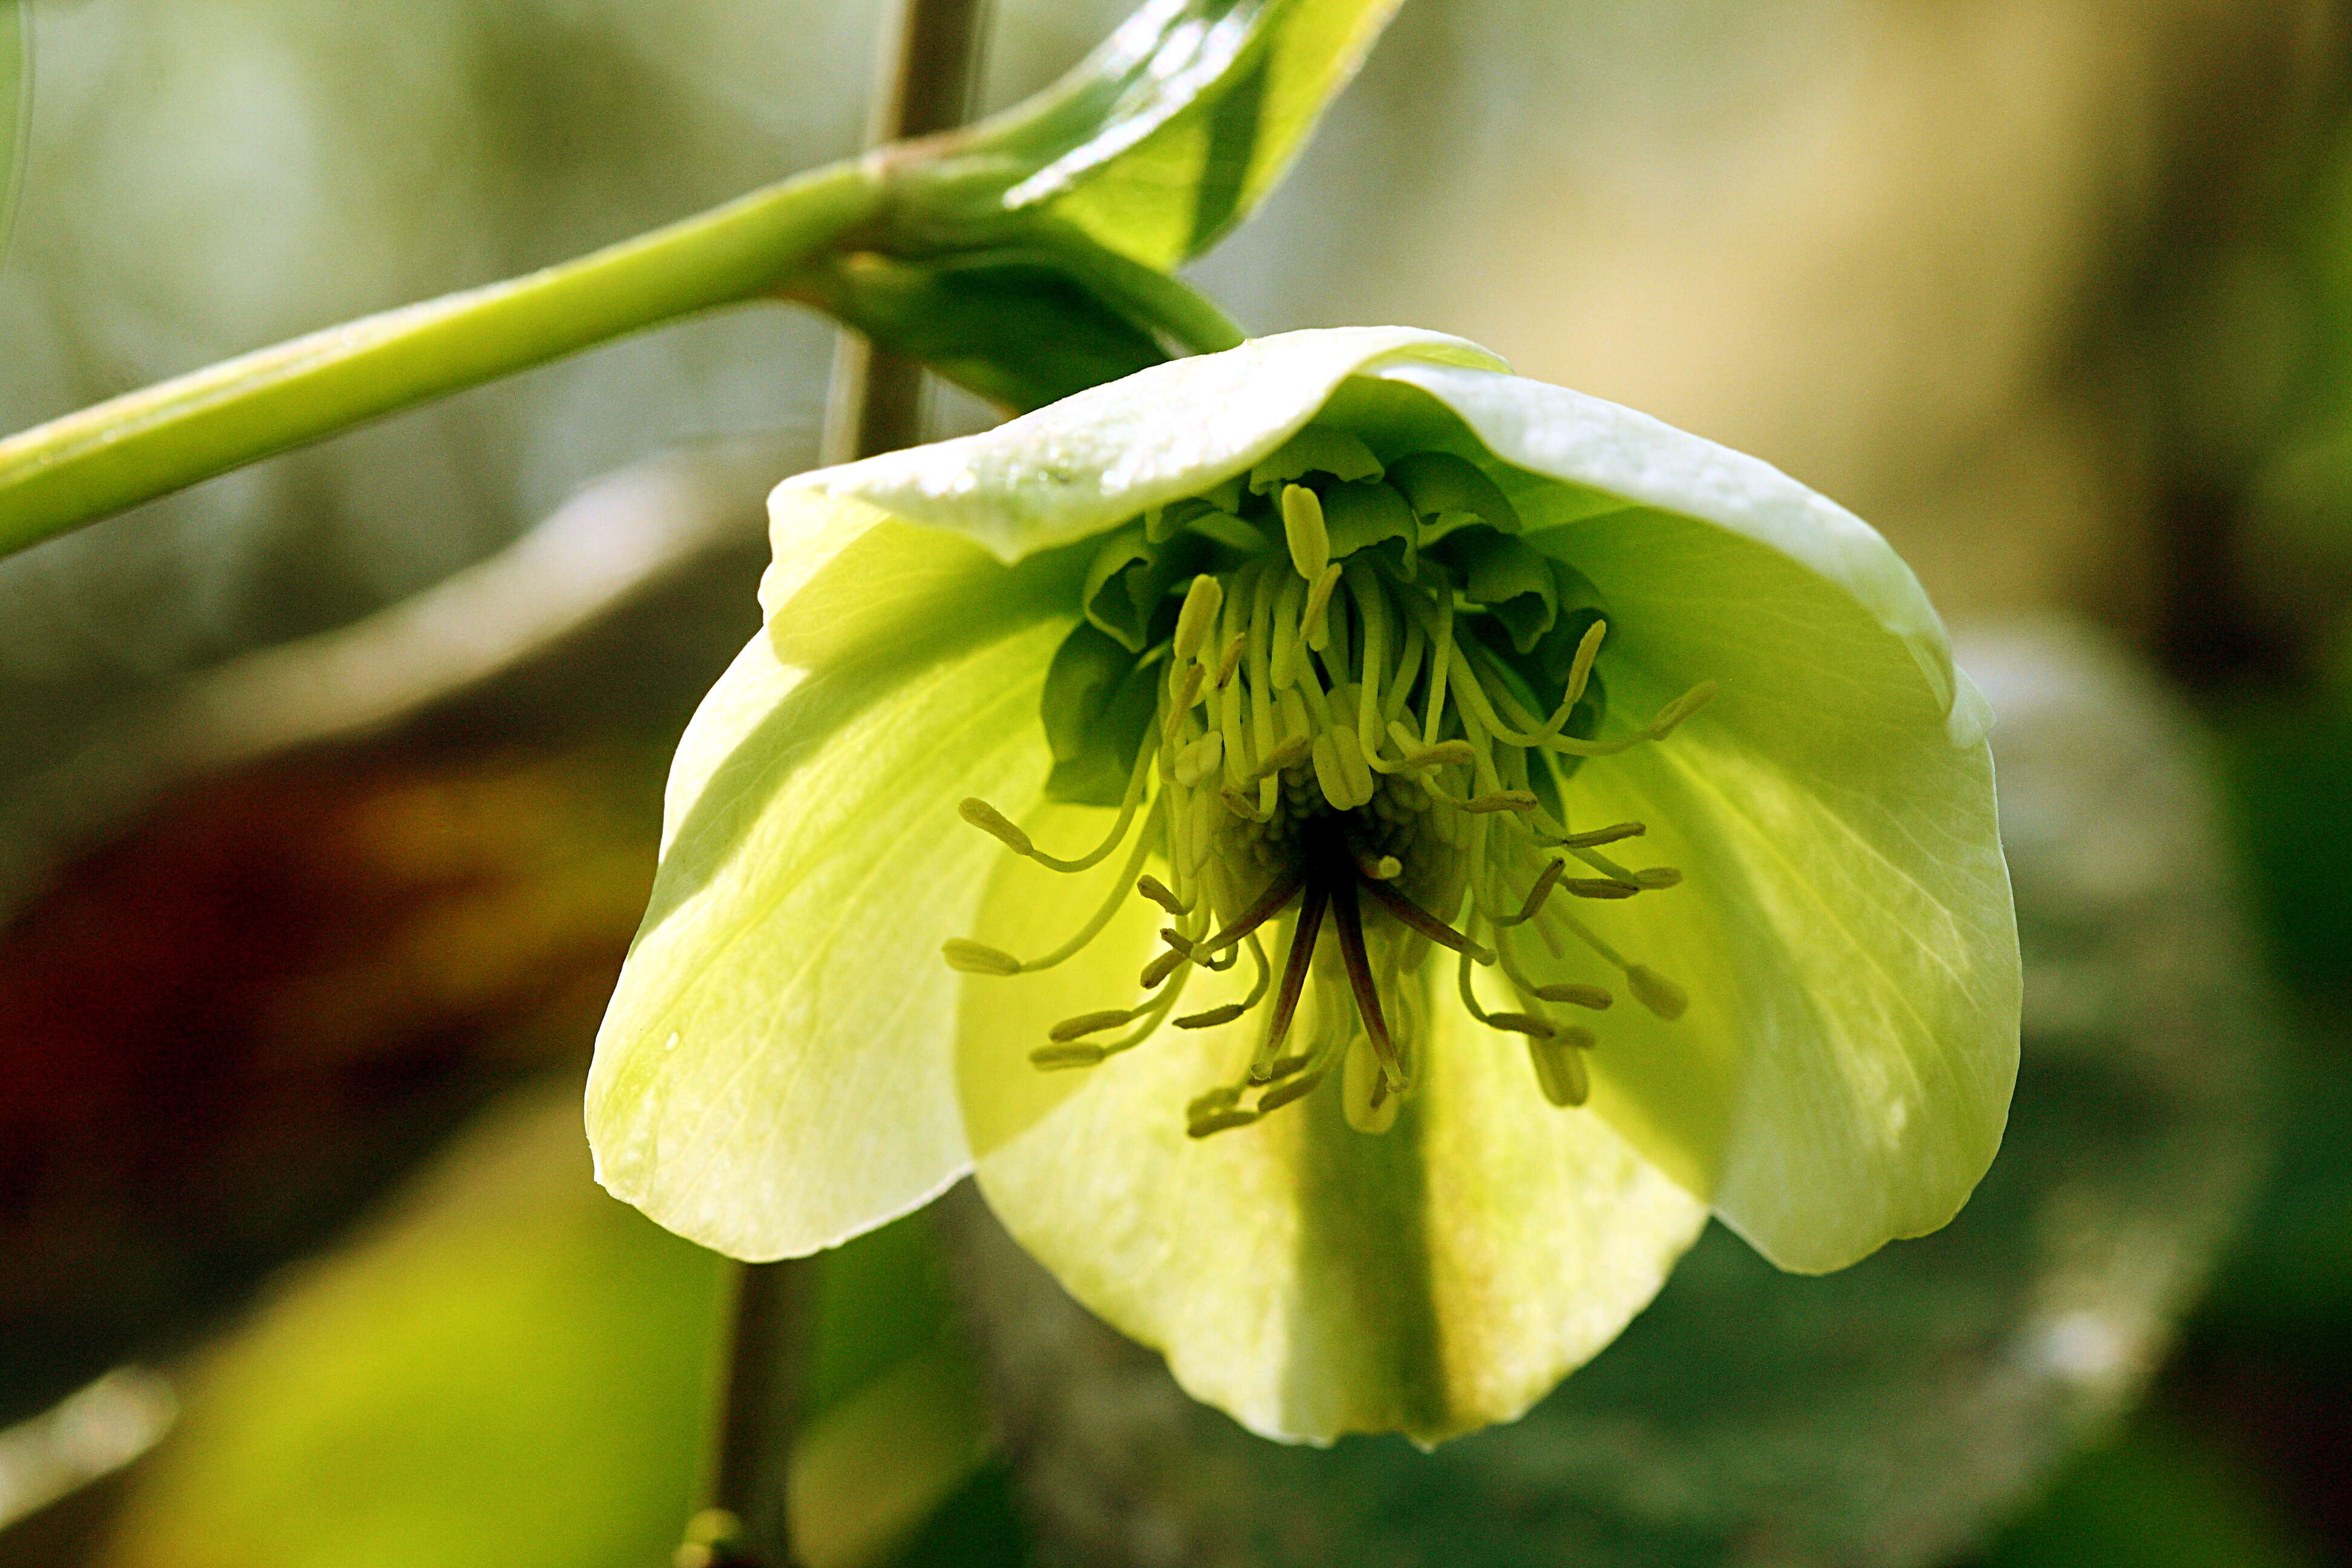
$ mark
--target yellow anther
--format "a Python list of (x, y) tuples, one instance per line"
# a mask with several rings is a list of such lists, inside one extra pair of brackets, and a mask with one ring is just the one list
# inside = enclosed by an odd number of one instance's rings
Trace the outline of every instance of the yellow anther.
[(1222, 766), (1224, 741), (1221, 732), (1213, 731), (1181, 749), (1176, 758), (1173, 773), (1177, 784), (1187, 789), (1195, 787)]
[(1629, 988), (1644, 1007), (1664, 1020), (1674, 1021), (1683, 1016), (1688, 1005), (1688, 994), (1678, 984), (1643, 965), (1634, 964), (1624, 971)]
[(1265, 1077), (1267, 1080), (1280, 1080), (1300, 1072), (1317, 1060), (1313, 1052), (1305, 1052), (1276, 1057), (1266, 1068)]
[(1590, 1095), (1589, 1077), (1579, 1046), (1589, 1046), (1591, 1037), (1586, 1030), (1570, 1030), (1558, 1037), (1532, 1038), (1528, 1041), (1529, 1054), (1540, 1090), (1550, 1104), (1563, 1109), (1582, 1105)]
[(1210, 627), (1223, 605), (1223, 590), (1218, 579), (1204, 573), (1193, 578), (1183, 600), (1173, 636), (1172, 655), (1179, 661), (1193, 660), (1205, 642)]
[(1267, 1087), (1258, 1097), (1255, 1106), (1261, 1116), (1303, 1098), (1321, 1085), (1328, 1074), (1326, 1070), (1284, 1078)]
[(1643, 836), (1646, 832), (1645, 824), (1628, 822), (1580, 834), (1570, 835), (1559, 841), (1559, 847), (1573, 850), (1592, 848), (1625, 839)]
[(1711, 701), (1720, 689), (1716, 681), (1706, 681), (1701, 683), (1671, 702), (1655, 716), (1644, 732), (1652, 741), (1664, 739), (1684, 721)]
[(1495, 1012), (1486, 1015), (1483, 1021), (1490, 1027), (1521, 1034), (1539, 1038), (1550, 1038), (1558, 1033), (1556, 1026), (1547, 1020), (1529, 1014), (1516, 1012)]
[(1139, 985), (1146, 990), (1155, 989), (1189, 959), (1186, 952), (1171, 950), (1157, 956), (1143, 967), (1139, 976)]
[(1401, 771), (1414, 771), (1445, 765), (1465, 765), (1475, 762), (1476, 752), (1466, 741), (1452, 740), (1427, 746), (1400, 722), (1392, 722), (1389, 728), (1391, 738), (1398, 744), (1403, 759), (1397, 766)]
[(1367, 805), (1371, 801), (1376, 788), (1371, 770), (1364, 755), (1357, 731), (1353, 728), (1340, 727), (1329, 731), (1340, 770), (1349, 787), (1350, 795), (1348, 805), (1350, 809)]
[(1282, 492), (1281, 508), (1287, 548), (1298, 575), (1311, 585), (1322, 578), (1330, 562), (1330, 542), (1318, 496), (1312, 490), (1298, 485), (1286, 485)]
[(1311, 754), (1318, 784), (1329, 805), (1336, 810), (1347, 810), (1353, 805), (1353, 784), (1344, 771), (1332, 731), (1318, 732), (1311, 743)]
[(1658, 890), (1677, 887), (1684, 880), (1683, 873), (1675, 868), (1660, 867), (1636, 870), (1632, 875), (1632, 879), (1644, 889)]
[(1579, 1006), (1592, 1010), (1605, 1010), (1613, 1004), (1613, 996), (1607, 989), (1599, 986), (1575, 983), (1561, 983), (1533, 987), (1531, 994), (1542, 1000)]
[(1251, 1124), (1258, 1119), (1258, 1111), (1236, 1107), (1232, 1109), (1209, 1112), (1199, 1117), (1188, 1120), (1187, 1135), (1196, 1139), (1204, 1138), (1217, 1132)]
[(1080, 1015), (1055, 1024), (1049, 1032), (1049, 1039), (1056, 1043), (1066, 1043), (1087, 1036), (1123, 1026), (1137, 1016), (1131, 1009), (1105, 1009)]
[(988, 803), (976, 797), (969, 797), (960, 804), (959, 812), (964, 821), (999, 839), (1017, 854), (1027, 856), (1034, 854), (1034, 845), (1026, 833)]
[(1582, 637), (1574, 656), (1560, 706), (1561, 720), (1577, 704), (1585, 692), (1595, 659), (1607, 629), (1605, 621), (1596, 621)]
[(1047, 1071), (1087, 1068), (1099, 1064), (1108, 1054), (1102, 1046), (1089, 1043), (1076, 1043), (1041, 1047), (1028, 1053), (1034, 1068)]
[(1198, 663), (1185, 666), (1181, 676), (1178, 678), (1175, 696), (1165, 710), (1164, 726), (1166, 731), (1172, 739), (1183, 717), (1198, 701), (1205, 675)]
[(1520, 911), (1509, 923), (1523, 924), (1535, 918), (1555, 886), (1560, 881), (1565, 864), (1558, 860), (1549, 860), (1524, 900)]
[(1248, 637), (1245, 633), (1236, 635), (1227, 645), (1219, 661), (1213, 684), (1216, 689), (1222, 690), (1230, 684), (1240, 666), (1248, 646)]
[(1229, 1003), (1202, 1012), (1171, 1019), (1173, 1027), (1191, 1029), (1216, 1027), (1232, 1022), (1242, 1016), (1247, 1009), (1240, 1003)]
[(1340, 563), (1331, 563), (1314, 581), (1302, 614), (1300, 635), (1307, 647), (1318, 652), (1325, 651), (1328, 642), (1328, 609), (1332, 595), (1343, 574)]
[(1254, 783), (1274, 776), (1308, 760), (1311, 755), (1314, 742), (1311, 736), (1301, 735), (1295, 737), (1266, 753), (1248, 776), (1247, 782)]
[(1002, 951), (967, 939), (954, 938), (942, 943), (942, 954), (950, 968), (968, 973), (1009, 976), (1020, 973), (1023, 967), (1020, 961)]
[(1643, 889), (1636, 882), (1611, 878), (1590, 879), (1579, 878), (1565, 878), (1560, 881), (1563, 889), (1575, 897), (1596, 900), (1620, 900), (1633, 897)]
[(1382, 855), (1376, 858), (1360, 858), (1357, 862), (1358, 869), (1362, 876), (1375, 881), (1391, 881), (1402, 874), (1402, 861), (1393, 855)]
[(1460, 809), (1474, 814), (1506, 812), (1522, 813), (1536, 810), (1539, 804), (1537, 796), (1530, 792), (1519, 790), (1499, 790), (1480, 795), (1463, 803)]
[(1270, 814), (1261, 808), (1256, 799), (1245, 790), (1226, 787), (1221, 791), (1222, 798), (1229, 812), (1234, 816), (1247, 821), (1263, 822), (1269, 819)]
[(1137, 879), (1136, 888), (1138, 892), (1173, 916), (1181, 918), (1191, 913), (1191, 908), (1185, 904), (1155, 876), (1146, 875)]

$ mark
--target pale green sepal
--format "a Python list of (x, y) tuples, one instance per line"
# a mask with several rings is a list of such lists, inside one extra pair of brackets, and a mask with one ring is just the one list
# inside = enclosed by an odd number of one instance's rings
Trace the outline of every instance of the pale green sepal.
[(1051, 652), (1072, 624), (1073, 570), (1060, 558), (1007, 569), (969, 542), (825, 504), (777, 509), (780, 557), (767, 582), (772, 617), (706, 699), (681, 743), (667, 802), (664, 852), (650, 906), (600, 1032), (586, 1107), (600, 1181), (673, 1230), (741, 1258), (770, 1259), (833, 1245), (923, 1203), (963, 1172), (969, 1156), (954, 1093), (950, 1026), (961, 979), (940, 961), (940, 943), (966, 933), (996, 843), (955, 823), (956, 802), (979, 794), (1017, 811), (1037, 797), (1051, 761), (1037, 710)]
[(780, 511), (814, 494), (854, 500), (906, 521), (962, 532), (1008, 561), (1098, 533), (1244, 471), (1286, 442), (1350, 375), (1408, 363), (1501, 370), (1503, 362), (1465, 340), (1417, 330), (1382, 327), (1299, 331), (1258, 339), (1229, 351), (1172, 362), (1080, 394), (981, 434), (797, 476), (780, 487), (774, 504)]
[[(1936, 695), (1956, 746), (1970, 747), (1982, 739), (1989, 714), (1982, 703), (1961, 700), (1945, 628), (1910, 569), (1870, 525), (1769, 465), (1633, 410), (1567, 388), (1453, 366), (1395, 364), (1379, 368), (1379, 375), (1423, 388), (1464, 419), (1495, 456), (1524, 470), (1648, 507), (1699, 518), (1774, 549), (1853, 596), (1886, 632), (1903, 640)], [(1529, 531), (1565, 521), (1594, 505), (1591, 495), (1514, 496)]]
[[(1011, 1233), (1080, 1300), (1129, 1334), (1163, 1352), (1184, 1389), (1268, 1437), (1325, 1444), (1349, 1432), (1401, 1431), (1427, 1445), (1516, 1415), (1611, 1341), (1651, 1297), (1704, 1224), (1706, 1209), (1596, 1118), (1553, 1110), (1537, 1092), (1518, 1040), (1472, 1027), (1433, 995), (1428, 1079), (1387, 1133), (1368, 1137), (1346, 1126), (1335, 1081), (1254, 1125), (1196, 1141), (1185, 1134), (1185, 1103), (1212, 1086), (1237, 1081), (1255, 1039), (1255, 1019), (1212, 1030), (1165, 1030), (1143, 1047), (1082, 1071), (1039, 1074), (1025, 1059), (1057, 1018), (1130, 1001), (1160, 921), (1137, 899), (1077, 961), (1045, 974), (968, 986), (961, 1026), (961, 1086), (981, 1188)], [(1008, 857), (999, 865), (978, 929), (1033, 945), (1053, 941), (1101, 883), (1057, 890), (1048, 873)], [(1180, 1006), (1188, 1013), (1240, 996), (1250, 977), (1247, 961), (1228, 975), (1194, 975)], [(1031, 829), (1075, 845), (1088, 837), (1072, 813), (1034, 820)]]
[[(1704, 680), (1721, 684), (1717, 700), (1671, 737), (1580, 770), (1569, 800), (1583, 826), (1624, 817), (1652, 825), (1630, 863), (1679, 866), (1683, 886), (1610, 907), (1601, 925), (1618, 946), (1689, 989), (1690, 1013), (1671, 1026), (1621, 1003), (1603, 1025), (1592, 1105), (1780, 1266), (1811, 1272), (1844, 1267), (1889, 1239), (1937, 1229), (1961, 1205), (1998, 1149), (2016, 1071), (2020, 977), (2012, 906), (1997, 831), (1984, 701), (1954, 668), (1941, 625), (1912, 574), (1874, 530), (1767, 465), (1597, 399), (1508, 377), (1414, 365), (1382, 373), (1433, 393), (1526, 480), (1505, 479), (1535, 545), (1589, 575), (1612, 609), (1602, 659), (1618, 722), (1630, 724)], [(1594, 508), (1594, 490), (1635, 505)]]

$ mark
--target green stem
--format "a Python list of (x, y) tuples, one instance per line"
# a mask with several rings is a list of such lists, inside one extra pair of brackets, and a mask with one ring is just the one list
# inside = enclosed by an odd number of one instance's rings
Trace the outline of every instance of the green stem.
[(75, 413), (0, 441), (0, 554), (12, 553), (87, 521), (320, 437), (667, 320), (776, 291), (793, 272), (879, 215), (887, 197), (872, 166), (856, 161), (816, 171), (606, 249), (527, 276), (381, 313), (226, 362)]

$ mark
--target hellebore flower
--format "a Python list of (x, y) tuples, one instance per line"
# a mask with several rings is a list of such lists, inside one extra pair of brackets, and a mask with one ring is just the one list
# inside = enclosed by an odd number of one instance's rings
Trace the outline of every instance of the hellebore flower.
[(1517, 378), (1474, 344), (1402, 328), (1296, 332), (1145, 371), (973, 437), (795, 477), (774, 492), (765, 626), (704, 702), (677, 753), (656, 893), (599, 1039), (587, 1110), (602, 1181), (675, 1231), (743, 1258), (830, 1247), (925, 1202), (970, 1169), (1011, 1233), (1098, 1314), (1165, 1354), (1182, 1386), (1264, 1434), (1299, 1440), (1395, 1429), (1428, 1443), (1517, 1415), (1621, 1331), (1714, 1212), (1781, 1268), (1823, 1272), (1950, 1219), (1997, 1150), (2015, 1070), (2020, 970), (1996, 827), (1985, 711), (1912, 574), (1872, 529), (1764, 464), (1600, 400)]

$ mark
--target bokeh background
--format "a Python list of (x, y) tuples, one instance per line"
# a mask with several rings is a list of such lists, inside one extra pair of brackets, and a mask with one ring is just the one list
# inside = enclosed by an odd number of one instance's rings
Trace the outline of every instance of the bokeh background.
[[(1398, 1443), (1276, 1450), (1176, 1397), (1153, 1363), (1076, 1314), (962, 1200), (827, 1259), (797, 1498), (813, 1568), (885, 1563), (2305, 1565), (2352, 1560), (2352, 16), (2322, 0), (1412, 0), (1285, 188), (1195, 275), (1253, 330), (1392, 320), (1464, 333), (1535, 374), (1621, 400), (1768, 458), (1875, 521), (1918, 568), (2003, 715), (1998, 746), (2030, 963), (2027, 1064), (2009, 1148), (1959, 1225), (1825, 1281), (1784, 1280), (1715, 1232), (1629, 1335), (1520, 1426), (1422, 1456)], [(667, 1561), (696, 1483), (722, 1271), (593, 1188), (575, 1115), (589, 1038), (649, 879), (662, 764), (694, 699), (751, 626), (764, 488), (814, 459), (834, 336), (824, 321), (774, 306), (668, 327), (218, 480), (0, 565), (0, 1565), (644, 1565)], [(300, 330), (557, 260), (858, 146), (882, 13), (866, 0), (31, 1), (35, 88), (20, 214), (0, 278), (0, 428), (13, 429)], [(1118, 20), (1116, 0), (998, 0), (986, 91), (1003, 104), (1052, 79)], [(940, 391), (940, 431), (988, 416)]]

